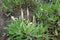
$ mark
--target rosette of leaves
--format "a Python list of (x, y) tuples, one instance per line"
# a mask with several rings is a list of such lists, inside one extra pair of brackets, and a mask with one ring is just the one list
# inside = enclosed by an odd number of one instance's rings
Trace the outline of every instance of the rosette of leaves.
[(43, 23), (38, 24), (38, 25), (35, 23), (30, 22), (25, 20), (23, 20), (19, 18), (17, 19), (16, 20), (11, 22), (8, 26), (9, 27), (4, 28), (6, 29), (6, 33), (9, 34), (9, 38), (8, 36), (7, 40), (37, 40), (35, 39), (40, 40), (41, 38), (41, 40), (45, 39), (48, 40), (49, 39), (49, 35), (46, 33), (45, 35), (45, 33), (47, 29), (46, 25), (44, 28)]

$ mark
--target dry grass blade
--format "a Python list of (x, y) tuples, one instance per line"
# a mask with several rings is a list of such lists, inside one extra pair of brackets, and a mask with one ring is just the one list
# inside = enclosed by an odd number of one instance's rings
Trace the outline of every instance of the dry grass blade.
[(21, 15), (22, 19), (24, 19), (24, 15), (22, 7), (21, 9)]
[(29, 10), (27, 6), (27, 18), (29, 21)]

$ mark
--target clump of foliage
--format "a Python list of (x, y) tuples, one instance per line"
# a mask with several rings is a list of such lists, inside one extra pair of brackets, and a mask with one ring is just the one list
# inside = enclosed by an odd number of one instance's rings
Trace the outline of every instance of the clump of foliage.
[(38, 1), (36, 7), (37, 5), (35, 13), (37, 14), (35, 16), (38, 23), (41, 23), (42, 20), (45, 26), (46, 24), (48, 27), (47, 26), (48, 30), (48, 35), (49, 33), (51, 38), (50, 39), (54, 40), (58, 40), (59, 38), (58, 37), (60, 34), (59, 35), (60, 32), (59, 27), (60, 29), (59, 23), (60, 25), (59, 19), (60, 21), (60, 11), (59, 13), (60, 9), (60, 5), (58, 4), (60, 4), (60, 0), (51, 0), (51, 2), (45, 3), (43, 3), (39, 5)]
[(38, 24), (38, 25), (35, 23), (30, 22), (26, 20), (23, 20), (19, 18), (17, 19), (16, 20), (11, 22), (6, 29), (7, 34), (9, 34), (10, 35), (7, 40), (40, 40), (41, 38), (41, 40), (45, 39), (48, 40), (49, 38), (49, 37), (48, 33), (44, 33), (47, 31), (47, 26), (44, 26), (43, 23)]
[[(8, 26), (6, 29), (7, 29), (7, 34), (9, 34), (10, 35), (8, 39), (9, 40), (58, 40), (58, 36), (60, 35), (60, 0), (51, 0), (49, 1), (47, 0), (47, 2), (43, 0), (30, 0), (32, 1), (24, 0), (5, 0), (2, 2), (4, 2), (3, 4), (3, 8), (7, 9), (7, 11), (10, 10), (8, 11), (14, 10), (14, 9), (16, 6), (17, 4), (20, 8), (26, 6), (24, 7), (30, 6), (28, 7), (34, 7), (35, 8), (34, 12), (35, 20), (36, 18), (36, 23), (32, 23), (26, 21), (28, 20), (23, 20), (23, 22), (20, 18), (15, 21), (14, 21), (10, 24)], [(35, 7), (34, 5), (35, 3)], [(13, 4), (10, 4), (11, 3)], [(32, 6), (32, 5), (33, 5), (34, 6)], [(18, 8), (17, 7), (17, 9), (18, 9)]]

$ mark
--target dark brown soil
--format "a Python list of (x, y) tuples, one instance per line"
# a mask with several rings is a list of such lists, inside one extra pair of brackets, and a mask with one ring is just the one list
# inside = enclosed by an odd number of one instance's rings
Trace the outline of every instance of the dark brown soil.
[(7, 19), (4, 15), (4, 14), (0, 9), (0, 40), (1, 40), (5, 39), (3, 38), (4, 32), (4, 28), (6, 25), (6, 19)]

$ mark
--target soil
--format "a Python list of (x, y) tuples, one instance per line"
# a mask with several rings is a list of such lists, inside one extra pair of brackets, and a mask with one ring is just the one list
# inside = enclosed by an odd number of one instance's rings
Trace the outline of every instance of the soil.
[(6, 19), (7, 19), (4, 15), (4, 14), (0, 9), (0, 40), (3, 40), (3, 36), (5, 32), (4, 29), (4, 28), (6, 25)]

